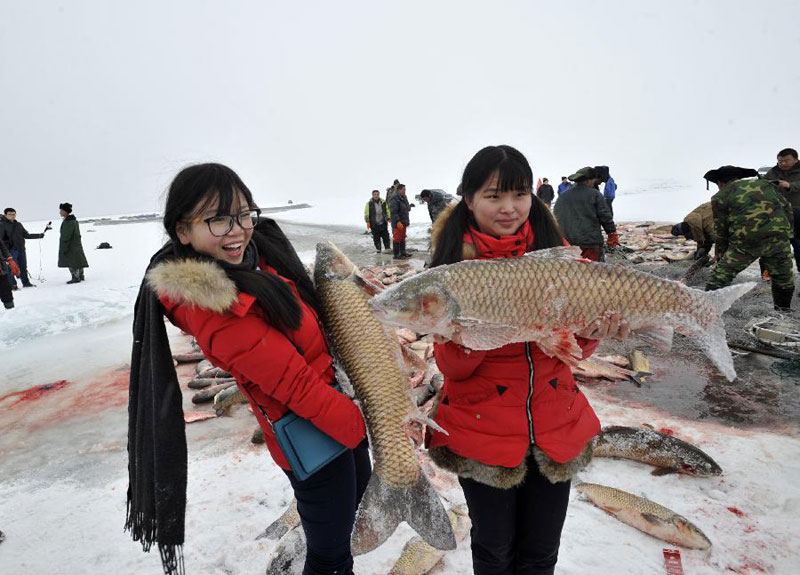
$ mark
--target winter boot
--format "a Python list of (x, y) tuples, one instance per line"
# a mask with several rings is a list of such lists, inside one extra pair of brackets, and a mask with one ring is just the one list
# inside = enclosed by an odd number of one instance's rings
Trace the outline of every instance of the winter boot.
[(13, 301), (3, 302), (5, 309), (13, 309), (15, 304), (14, 305), (14, 301), (12, 300)]
[(771, 287), (773, 301), (775, 310), (786, 313), (791, 312), (791, 302), (794, 291), (794, 287), (784, 288), (777, 287), (773, 284)]
[(393, 247), (392, 245), (393, 253), (393, 258), (398, 259), (400, 255), (400, 242), (393, 242)]
[(403, 259), (407, 259), (411, 257), (406, 252), (406, 242), (404, 242), (406, 241), (400, 242), (400, 255), (399, 257)]
[(65, 283), (69, 284), (73, 284), (81, 282), (80, 277), (79, 270), (75, 268), (69, 268), (69, 270), (71, 274), (71, 279)]

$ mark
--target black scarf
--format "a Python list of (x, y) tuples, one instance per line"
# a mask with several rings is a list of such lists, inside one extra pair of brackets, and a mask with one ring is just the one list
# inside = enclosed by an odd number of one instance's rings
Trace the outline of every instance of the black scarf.
[[(182, 550), (186, 501), (187, 453), (181, 396), (163, 317), (163, 311), (158, 297), (144, 278), (141, 284), (134, 309), (133, 340), (129, 393), (129, 420), (128, 427), (129, 481), (125, 529), (130, 530), (133, 539), (141, 541), (144, 551), (148, 551), (157, 541), (165, 573), (171, 575), (185, 573)], [(171, 241), (152, 257), (148, 269), (175, 256), (175, 248)]]

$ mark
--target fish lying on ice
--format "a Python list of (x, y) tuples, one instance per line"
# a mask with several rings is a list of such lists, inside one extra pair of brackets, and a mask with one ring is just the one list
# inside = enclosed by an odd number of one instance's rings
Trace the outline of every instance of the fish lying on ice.
[(215, 395), (213, 399), (213, 407), (218, 416), (226, 412), (234, 405), (248, 403), (248, 399), (244, 395), (238, 386), (231, 386), (231, 387), (224, 389)]
[[(417, 536), (413, 536), (404, 546), (400, 556), (390, 570), (387, 575), (424, 575), (433, 569), (446, 552), (433, 548)], [(470, 522), (466, 505), (457, 505), (448, 510), (448, 515), (457, 540), (458, 541), (464, 538), (470, 529)]]
[(654, 474), (660, 474), (674, 472), (697, 476), (716, 476), (722, 473), (721, 467), (707, 454), (692, 444), (672, 436), (649, 429), (618, 426), (611, 426), (603, 429), (601, 434), (594, 439), (593, 448), (593, 457), (611, 457), (624, 458), (649, 464), (658, 467)]
[(438, 549), (452, 550), (457, 545), (447, 514), (437, 494), (421, 471), (415, 451), (404, 430), (405, 424), (419, 412), (412, 400), (406, 376), (401, 367), (403, 360), (399, 342), (394, 331), (380, 324), (374, 316), (367, 303), (369, 296), (364, 290), (355, 265), (331, 242), (317, 244), (314, 278), (317, 291), (323, 304), (325, 325), (332, 340), (335, 353), (353, 386), (362, 406), (369, 436), (374, 468), (357, 513), (352, 539), (353, 554), (362, 553), (376, 548), (392, 534), (403, 519), (427, 542)]
[(302, 526), (298, 523), (295, 527), (289, 530), (280, 540), (268, 558), (265, 575), (302, 575), (306, 553), (306, 539)]
[(297, 501), (293, 498), (290, 504), (284, 512), (272, 523), (266, 528), (264, 532), (257, 536), (256, 540), (267, 538), (268, 539), (278, 540), (284, 536), (288, 531), (300, 524), (300, 519), (297, 507)]
[(733, 285), (716, 291), (705, 292), (628, 267), (592, 262), (576, 258), (579, 248), (569, 246), (536, 251), (523, 257), (510, 259), (468, 260), (427, 270), (388, 288), (373, 298), (370, 303), (381, 321), (390, 325), (408, 328), (416, 332), (437, 334), (450, 339), (457, 333), (465, 347), (477, 350), (494, 349), (513, 342), (535, 341), (544, 352), (574, 366), (581, 357), (581, 350), (573, 335), (610, 310), (619, 312), (635, 334), (669, 348), (674, 330), (692, 339), (730, 381), (736, 376), (721, 316), (734, 301), (756, 285), (752, 282)]
[(713, 545), (701, 530), (684, 517), (652, 501), (621, 490), (593, 483), (581, 483), (576, 485), (576, 489), (595, 505), (627, 524), (656, 538), (690, 549), (707, 549)]

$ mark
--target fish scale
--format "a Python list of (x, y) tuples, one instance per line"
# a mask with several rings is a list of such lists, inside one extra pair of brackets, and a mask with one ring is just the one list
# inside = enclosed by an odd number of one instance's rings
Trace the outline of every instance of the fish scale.
[(495, 349), (509, 343), (533, 341), (546, 352), (573, 366), (580, 357), (580, 349), (573, 335), (609, 312), (618, 312), (634, 332), (666, 347), (671, 344), (673, 329), (692, 339), (730, 381), (736, 376), (721, 316), (735, 300), (754, 287), (754, 282), (737, 284), (711, 292), (705, 292), (628, 267), (592, 262), (575, 257), (578, 248), (568, 246), (535, 251), (523, 257), (509, 259), (467, 260), (430, 269), (396, 284), (374, 298), (370, 304), (384, 323), (414, 330), (419, 333), (432, 333), (451, 339), (456, 333), (466, 347), (478, 350)]
[(315, 286), (323, 305), (326, 332), (331, 336), (335, 353), (346, 373), (362, 406), (372, 451), (374, 468), (358, 508), (351, 543), (353, 554), (364, 553), (376, 548), (391, 535), (401, 521), (406, 521), (424, 540), (437, 549), (447, 550), (455, 548), (456, 542), (447, 514), (438, 495), (422, 472), (411, 441), (406, 435), (406, 422), (417, 409), (412, 398), (406, 375), (402, 369), (402, 353), (396, 333), (378, 322), (368, 305), (367, 285), (354, 264), (331, 242), (318, 244), (314, 271)]
[[(396, 488), (407, 487), (416, 483), (419, 473), (419, 466), (411, 444), (403, 433), (403, 424), (408, 416), (411, 406), (408, 400), (407, 379), (398, 366), (395, 358), (399, 348), (399, 341), (376, 321), (366, 305), (367, 295), (349, 280), (321, 281), (318, 289), (320, 296), (326, 303), (327, 326), (337, 354), (363, 405), (375, 455), (375, 472), (383, 476), (388, 484)], [(369, 346), (362, 345), (366, 341), (372, 342)]]

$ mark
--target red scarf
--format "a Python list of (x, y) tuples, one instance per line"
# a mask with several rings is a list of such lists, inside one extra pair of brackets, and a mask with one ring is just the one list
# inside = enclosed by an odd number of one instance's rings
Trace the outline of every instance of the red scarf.
[(532, 251), (534, 244), (534, 233), (529, 220), (525, 222), (515, 234), (504, 236), (498, 238), (481, 232), (470, 225), (463, 237), (464, 243), (473, 245), (477, 253), (475, 259), (509, 258), (522, 256), (528, 251)]

